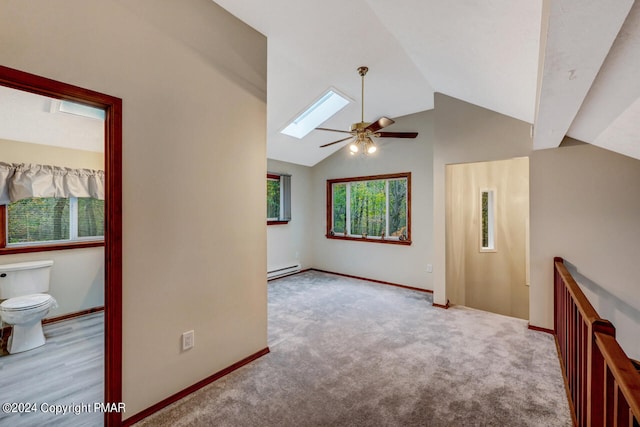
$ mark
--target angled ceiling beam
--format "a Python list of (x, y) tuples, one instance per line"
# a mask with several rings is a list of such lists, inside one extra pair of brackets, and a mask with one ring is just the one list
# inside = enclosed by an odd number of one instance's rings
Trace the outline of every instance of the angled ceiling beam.
[(617, 36), (634, 1), (630, 0), (605, 1), (599, 0), (545, 0), (545, 7), (548, 11), (548, 22), (542, 24), (547, 26), (546, 43), (541, 43), (541, 47), (545, 46), (542, 76), (534, 128), (533, 149), (556, 148), (567, 133)]

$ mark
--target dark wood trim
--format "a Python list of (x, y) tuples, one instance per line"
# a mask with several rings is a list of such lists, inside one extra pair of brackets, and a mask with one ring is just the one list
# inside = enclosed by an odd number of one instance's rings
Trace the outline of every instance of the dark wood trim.
[(6, 230), (6, 205), (0, 205), (0, 251), (6, 248), (7, 241)]
[(433, 293), (433, 291), (421, 288), (414, 287), (400, 284), (389, 282), (373, 279), (352, 275), (340, 273), (314, 268), (312, 268), (303, 271), (311, 270), (329, 274), (356, 279), (367, 281), (379, 284), (383, 284), (406, 289), (416, 291), (427, 293)]
[(560, 345), (558, 341), (558, 336), (554, 333), (556, 347), (558, 359), (560, 366), (562, 374), (564, 385), (565, 390), (570, 411), (572, 419), (572, 426), (578, 426), (576, 415), (575, 407), (572, 400), (571, 391), (564, 363), (562, 356)]
[[(105, 124), (105, 173), (106, 177), (105, 188), (106, 192), (105, 203), (105, 330), (105, 403), (117, 403), (122, 401), (122, 334), (122, 160), (122, 99), (87, 89), (6, 67), (0, 65), (0, 85), (58, 99), (73, 101), (104, 109), (106, 113)], [(121, 414), (116, 412), (106, 412), (105, 417), (105, 426), (116, 426), (121, 424)]]
[(0, 248), (0, 255), (26, 253), (43, 252), (85, 248), (100, 247), (106, 246), (105, 245), (104, 241), (89, 241), (85, 242), (74, 242), (66, 243), (44, 244), (36, 246), (12, 247), (6, 247)]
[(223, 377), (245, 365), (269, 353), (270, 351), (268, 347), (267, 347), (216, 373), (184, 389), (140, 412), (124, 420), (122, 424), (124, 426), (130, 426), (173, 403), (183, 398), (205, 386)]
[(555, 336), (555, 334), (554, 330), (540, 327), (529, 324), (528, 325), (528, 329), (531, 330), (547, 333)]
[[(276, 220), (267, 220), (267, 225), (284, 225), (288, 224), (291, 220), (284, 220), (278, 219)], [(267, 172), (266, 177), (269, 180), (280, 180), (281, 176), (282, 175), (278, 174)]]
[[(365, 176), (345, 178), (329, 179), (326, 182), (326, 230), (325, 237), (329, 239), (344, 240), (390, 244), (407, 245), (411, 245), (411, 195), (412, 191), (411, 180), (411, 172), (404, 172), (402, 173), (386, 174)], [(380, 239), (357, 237), (332, 235), (333, 209), (332, 186), (336, 183), (341, 183), (376, 180), (399, 179), (401, 178), (407, 179), (407, 217), (406, 240), (401, 240)]]
[(406, 178), (411, 176), (411, 172), (402, 172), (404, 173), (383, 174), (366, 176), (341, 178), (326, 180), (332, 184), (335, 183), (351, 182), (358, 181), (381, 180), (389, 179)]
[(105, 246), (104, 239), (100, 240), (67, 242), (58, 242), (50, 244), (45, 243), (29, 246), (7, 247), (6, 218), (6, 205), (0, 205), (0, 256), (11, 254), (28, 253), (54, 251), (72, 249), (87, 248)]
[[(76, 318), (97, 312), (104, 311), (104, 306), (99, 306), (63, 315), (49, 318), (42, 319), (42, 324), (48, 324)], [(5, 326), (0, 329), (0, 333), (5, 339), (11, 335), (12, 330), (12, 326)]]
[(432, 306), (435, 307), (443, 309), (447, 309), (450, 308), (450, 302), (448, 299), (445, 305), (434, 303), (432, 303)]
[(393, 244), (409, 246), (413, 243), (409, 240), (402, 240), (380, 239), (357, 237), (343, 236), (339, 236), (327, 234), (325, 237), (328, 239), (345, 240), (362, 242), (373, 243)]
[(42, 323), (47, 324), (54, 323), (79, 317), (98, 312), (101, 312), (105, 310), (105, 306), (99, 306), (95, 307), (59, 316), (48, 318), (43, 319)]

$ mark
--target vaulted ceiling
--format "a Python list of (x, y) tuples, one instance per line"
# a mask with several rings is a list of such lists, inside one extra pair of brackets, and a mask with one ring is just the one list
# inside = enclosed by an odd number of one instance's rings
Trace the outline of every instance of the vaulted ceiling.
[[(382, 116), (393, 118), (434, 108), (434, 92), (439, 92), (532, 124), (534, 132), (533, 149), (556, 148), (566, 135), (640, 160), (640, 1), (626, 0), (402, 0), (303, 0), (214, 0), (221, 6), (267, 36), (267, 154), (269, 158), (312, 166), (346, 145), (347, 141), (325, 148), (318, 146), (340, 138), (340, 134), (314, 131), (301, 140), (279, 133), (289, 122), (328, 89), (334, 87), (354, 101), (321, 126), (345, 130), (361, 119), (361, 82), (356, 70), (361, 64), (370, 67), (366, 79), (364, 111), (366, 121), (373, 121)], [(73, 146), (73, 137), (66, 132), (52, 127), (66, 128), (69, 121), (80, 122), (79, 118), (53, 112), (49, 100), (23, 96), (0, 90), (0, 138)], [(88, 120), (83, 126), (94, 127), (74, 134), (83, 138), (75, 144), (84, 148), (88, 137), (96, 147), (100, 146), (100, 126)], [(412, 131), (393, 125), (384, 130), (395, 131)]]
[[(640, 159), (640, 5), (631, 0), (465, 0), (455, 1), (433, 0), (321, 0), (270, 0), (215, 0), (218, 4), (265, 35), (268, 41), (267, 120), (267, 153), (270, 158), (311, 166), (343, 147), (346, 142), (323, 149), (318, 146), (336, 139), (335, 135), (315, 130), (301, 140), (280, 133), (287, 123), (330, 87), (334, 87), (355, 101), (324, 123), (325, 127), (344, 129), (360, 119), (360, 78), (356, 73), (357, 66), (368, 65), (365, 94), (365, 121), (373, 121), (381, 116), (396, 117), (433, 108), (434, 92), (439, 92), (527, 122), (534, 125), (533, 149), (557, 147), (565, 135)], [(389, 131), (410, 130), (391, 125)]]

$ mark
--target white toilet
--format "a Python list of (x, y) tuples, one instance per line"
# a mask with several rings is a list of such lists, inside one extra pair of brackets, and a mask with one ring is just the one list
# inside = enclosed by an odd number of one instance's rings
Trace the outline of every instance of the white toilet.
[(0, 265), (0, 300), (4, 300), (0, 305), (0, 320), (14, 326), (8, 342), (8, 352), (12, 354), (26, 351), (44, 345), (45, 341), (41, 321), (48, 313), (50, 309), (58, 306), (55, 300), (51, 295), (44, 293), (49, 290), (50, 271), (53, 264), (53, 260), (44, 260)]

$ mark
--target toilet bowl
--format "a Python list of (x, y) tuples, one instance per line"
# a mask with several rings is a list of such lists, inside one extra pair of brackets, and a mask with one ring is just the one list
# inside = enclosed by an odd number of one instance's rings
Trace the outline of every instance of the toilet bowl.
[(3, 322), (13, 326), (13, 330), (8, 342), (7, 350), (11, 354), (26, 351), (40, 346), (45, 343), (41, 320), (48, 314), (50, 309), (58, 306), (55, 299), (47, 293), (49, 290), (50, 272), (54, 262), (50, 260), (42, 260), (0, 265), (0, 301), (0, 318)]
[(0, 317), (3, 322), (13, 326), (12, 335), (9, 337), (7, 349), (10, 354), (13, 354), (33, 349), (38, 347), (44, 345), (45, 341), (41, 320), (49, 313), (50, 309), (58, 306), (55, 300), (51, 295), (45, 294), (31, 294), (5, 300), (0, 305)]

